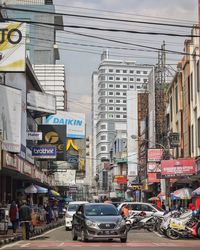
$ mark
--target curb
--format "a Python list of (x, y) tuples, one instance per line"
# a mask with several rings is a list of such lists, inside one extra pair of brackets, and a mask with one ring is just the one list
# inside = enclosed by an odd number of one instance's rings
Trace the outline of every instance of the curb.
[[(50, 224), (45, 225), (44, 228), (37, 229), (36, 228), (34, 232), (30, 234), (30, 238), (31, 237), (37, 236), (54, 228), (64, 225), (64, 221), (65, 220), (61, 221)], [(18, 236), (12, 236), (8, 238), (1, 240), (0, 241), (0, 248), (4, 245), (14, 242), (22, 240), (22, 236), (20, 235)]]

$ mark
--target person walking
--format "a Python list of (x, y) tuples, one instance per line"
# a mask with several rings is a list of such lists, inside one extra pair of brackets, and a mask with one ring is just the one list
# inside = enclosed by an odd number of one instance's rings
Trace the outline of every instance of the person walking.
[(17, 204), (16, 203), (14, 200), (11, 204), (9, 211), (9, 214), (10, 220), (12, 224), (13, 234), (16, 235), (16, 231), (18, 226), (18, 217), (19, 217)]
[(19, 210), (19, 217), (20, 221), (23, 225), (25, 228), (25, 236), (26, 240), (28, 240), (30, 236), (30, 224), (32, 219), (31, 216), (31, 210), (29, 206), (28, 206), (26, 201), (24, 200), (22, 205)]

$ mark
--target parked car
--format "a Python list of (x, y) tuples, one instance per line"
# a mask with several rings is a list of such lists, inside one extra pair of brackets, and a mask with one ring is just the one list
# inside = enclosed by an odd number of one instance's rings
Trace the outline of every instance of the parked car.
[(163, 209), (154, 204), (141, 202), (123, 202), (118, 206), (118, 210), (120, 211), (124, 204), (128, 204), (129, 212), (129, 214), (134, 213), (138, 213), (145, 212), (146, 216), (150, 216), (155, 213), (158, 215), (163, 215), (164, 211)]
[(72, 228), (72, 218), (75, 213), (81, 204), (89, 203), (86, 201), (75, 201), (73, 202), (69, 202), (68, 206), (66, 210), (65, 217), (65, 224), (66, 230), (71, 230)]
[(113, 204), (103, 203), (91, 203), (87, 204), (80, 205), (75, 215), (74, 213), (72, 224), (72, 239), (77, 240), (79, 236), (82, 241), (86, 241), (94, 239), (108, 239), (119, 238), (123, 242), (127, 242), (127, 232), (125, 220), (122, 217), (117, 209)]

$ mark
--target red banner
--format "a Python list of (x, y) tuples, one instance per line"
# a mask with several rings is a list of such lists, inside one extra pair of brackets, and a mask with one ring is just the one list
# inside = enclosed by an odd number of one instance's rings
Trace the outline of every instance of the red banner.
[(161, 149), (148, 149), (148, 161), (159, 162), (161, 161), (163, 155), (163, 151), (165, 150)]
[(117, 184), (127, 184), (128, 180), (126, 176), (114, 176), (114, 182), (117, 182)]
[(161, 172), (162, 176), (167, 177), (174, 177), (191, 175), (195, 174), (196, 170), (195, 160), (193, 159), (179, 159), (175, 160), (165, 160), (161, 161)]
[(157, 173), (148, 173), (148, 183), (153, 183), (158, 182), (156, 183), (160, 182), (160, 179), (157, 178)]

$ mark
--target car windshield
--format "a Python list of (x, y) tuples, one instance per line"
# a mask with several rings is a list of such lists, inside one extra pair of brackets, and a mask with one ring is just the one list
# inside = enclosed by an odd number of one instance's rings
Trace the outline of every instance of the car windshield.
[(69, 204), (67, 211), (68, 210), (69, 211), (76, 212), (76, 211), (80, 205), (81, 204)]
[(119, 214), (118, 210), (112, 205), (89, 205), (85, 207), (85, 215), (88, 216), (118, 216)]
[(164, 210), (158, 206), (153, 204), (151, 205), (158, 211), (159, 211), (163, 212)]

